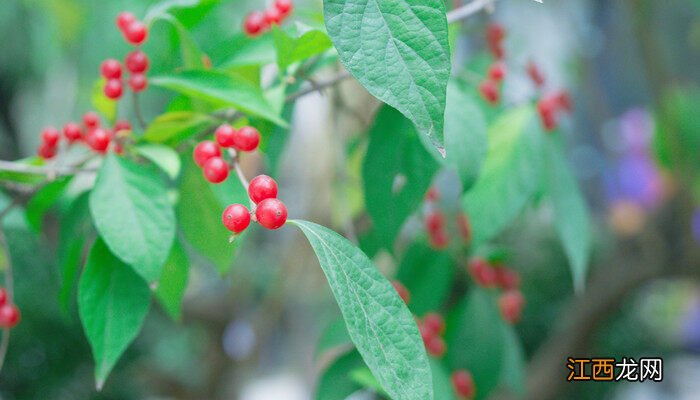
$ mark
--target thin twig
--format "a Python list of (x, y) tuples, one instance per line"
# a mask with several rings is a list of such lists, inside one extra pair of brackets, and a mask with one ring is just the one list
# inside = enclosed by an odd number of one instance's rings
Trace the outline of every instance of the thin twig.
[(287, 96), (285, 102), (291, 102), (295, 100), (308, 94), (316, 92), (335, 85), (351, 77), (352, 76), (348, 71), (344, 70), (337, 75), (325, 81), (317, 82), (309, 87), (298, 91)]
[(473, 1), (447, 13), (447, 19), (448, 23), (453, 23), (465, 19), (470, 16), (477, 13), (490, 5), (497, 0), (473, 0)]
[(133, 92), (133, 100), (134, 112), (137, 120), (142, 130), (146, 129), (147, 125), (141, 111), (138, 94), (135, 92)]
[(90, 172), (96, 172), (96, 170), (92, 168), (84, 168), (77, 166), (37, 166), (14, 162), (0, 160), (0, 171), (22, 173), (46, 176), (46, 177), (72, 175), (79, 173)]

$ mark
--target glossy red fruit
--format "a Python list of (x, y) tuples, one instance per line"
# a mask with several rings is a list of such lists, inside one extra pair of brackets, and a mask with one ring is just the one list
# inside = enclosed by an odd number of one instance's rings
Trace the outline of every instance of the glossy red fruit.
[(204, 164), (203, 171), (205, 177), (209, 182), (218, 184), (224, 181), (228, 178), (229, 174), (229, 166), (223, 158), (219, 157), (212, 157)]
[(445, 323), (444, 319), (440, 314), (433, 312), (426, 314), (423, 318), (423, 324), (426, 328), (432, 332), (437, 335), (442, 335), (445, 331)]
[(260, 34), (264, 31), (265, 27), (265, 18), (263, 13), (255, 11), (247, 15), (244, 21), (244, 31), (247, 35), (252, 36), (256, 36)]
[(136, 93), (143, 91), (147, 88), (147, 79), (144, 74), (138, 73), (133, 73), (129, 78), (128, 83), (132, 91)]
[(446, 350), (446, 344), (443, 338), (439, 336), (431, 336), (425, 344), (426, 349), (428, 354), (436, 358), (441, 358), (445, 354)]
[(283, 226), (287, 219), (287, 210), (285, 205), (279, 200), (275, 198), (269, 198), (262, 201), (258, 204), (255, 212), (258, 223), (265, 228), (274, 230)]
[(132, 127), (130, 122), (126, 120), (121, 120), (116, 122), (114, 126), (114, 130), (115, 132), (124, 131), (129, 131), (133, 128)]
[(232, 232), (237, 233), (241, 233), (249, 226), (251, 219), (250, 213), (246, 207), (240, 204), (234, 204), (228, 206), (224, 211), (222, 217), (222, 221), (225, 227)]
[(106, 152), (110, 144), (111, 136), (109, 132), (105, 130), (100, 128), (96, 128), (88, 133), (87, 138), (87, 143), (91, 148), (97, 152), (103, 153)]
[(236, 150), (243, 151), (254, 151), (258, 146), (260, 142), (260, 135), (257, 129), (253, 127), (249, 126), (245, 126), (236, 131), (234, 137), (234, 142), (233, 146)]
[(127, 69), (132, 73), (143, 73), (147, 71), (149, 66), (149, 60), (147, 56), (143, 51), (139, 50), (135, 50), (127, 54), (125, 58), (125, 65)]
[(65, 123), (63, 130), (64, 136), (69, 142), (73, 142), (81, 139), (82, 133), (80, 125), (71, 122), (66, 124)]
[(85, 126), (89, 129), (97, 128), (100, 124), (100, 120), (98, 115), (93, 112), (89, 112), (83, 115), (83, 122)]
[(494, 287), (498, 281), (497, 271), (485, 260), (481, 258), (473, 258), (468, 265), (468, 271), (475, 282), (482, 287)]
[(489, 103), (493, 105), (498, 103), (499, 99), (499, 89), (497, 83), (492, 80), (488, 79), (479, 85), (479, 90), (484, 99)]
[(266, 199), (272, 198), (276, 198), (278, 193), (278, 185), (274, 179), (266, 175), (259, 175), (254, 178), (251, 181), (248, 188), (248, 193), (251, 200), (256, 204)]
[(123, 92), (123, 86), (121, 80), (117, 79), (108, 79), (104, 87), (104, 93), (107, 98), (114, 100), (118, 99), (122, 96)]
[(472, 231), (470, 222), (466, 214), (460, 213), (457, 217), (457, 224), (459, 233), (465, 243), (470, 243), (472, 236)]
[(47, 145), (51, 147), (55, 147), (57, 145), (60, 138), (60, 132), (55, 129), (51, 127), (47, 127), (42, 131), (41, 138), (42, 142)]
[(496, 268), (497, 278), (498, 285), (502, 288), (506, 290), (515, 289), (520, 286), (520, 277), (519, 273), (509, 268), (505, 267)]
[(291, 13), (293, 9), (293, 5), (292, 0), (276, 0), (274, 4), (274, 7), (280, 12), (283, 17), (284, 18), (291, 14)]
[(222, 124), (224, 125), (219, 126), (215, 132), (215, 139), (219, 146), (226, 148), (233, 148), (235, 141), (235, 135), (236, 133), (234, 128), (227, 124)]
[(122, 72), (121, 66), (118, 60), (112, 59), (107, 59), (102, 63), (100, 68), (101, 74), (104, 78), (109, 79), (117, 79), (121, 78)]
[(451, 380), (453, 388), (458, 397), (465, 400), (474, 398), (476, 392), (473, 378), (470, 372), (463, 370), (456, 370), (451, 376)]
[(545, 82), (544, 76), (538, 66), (531, 59), (526, 66), (526, 70), (528, 75), (535, 85), (537, 87), (542, 87)]
[(557, 99), (554, 97), (545, 97), (538, 102), (537, 107), (539, 116), (543, 126), (546, 131), (551, 131), (557, 128), (557, 123), (556, 117)]
[(500, 296), (498, 301), (501, 314), (504, 320), (512, 324), (516, 323), (520, 320), (525, 301), (523, 296), (519, 290), (510, 290), (505, 292)]
[(57, 148), (54, 146), (50, 146), (45, 143), (42, 143), (39, 148), (38, 147), (37, 153), (42, 159), (46, 160), (51, 159), (56, 156), (57, 152)]
[(136, 19), (134, 15), (128, 12), (122, 12), (117, 15), (116, 23), (118, 27), (122, 32), (125, 31), (128, 26), (132, 23), (136, 21)]
[(21, 316), (19, 309), (13, 304), (5, 304), (0, 307), (0, 327), (5, 328), (12, 328), (16, 326), (20, 322)]
[(433, 232), (429, 232), (429, 243), (431, 247), (438, 250), (447, 248), (449, 244), (449, 236), (444, 228)]
[(193, 153), (193, 157), (196, 164), (200, 167), (204, 167), (204, 166), (208, 160), (214, 157), (221, 157), (221, 152), (217, 144), (211, 141), (201, 141), (195, 148)]
[(496, 62), (490, 66), (488, 72), (488, 76), (490, 80), (497, 82), (501, 82), (505, 78), (506, 72), (506, 65), (502, 62)]
[(425, 228), (428, 233), (434, 233), (439, 231), (443, 229), (445, 224), (444, 221), (444, 215), (439, 211), (429, 211), (425, 216), (424, 220)]
[(394, 279), (391, 283), (401, 298), (406, 304), (410, 304), (410, 293), (406, 287), (400, 282)]
[(0, 287), (0, 306), (7, 304), (9, 297), (7, 290), (4, 288)]
[(276, 7), (272, 7), (264, 11), (264, 24), (269, 25), (267, 26), (275, 25), (279, 25), (281, 22), (283, 17), (281, 13)]
[(123, 32), (125, 38), (130, 44), (135, 45), (139, 45), (143, 43), (147, 39), (148, 31), (146, 25), (139, 21), (133, 21), (127, 25)]

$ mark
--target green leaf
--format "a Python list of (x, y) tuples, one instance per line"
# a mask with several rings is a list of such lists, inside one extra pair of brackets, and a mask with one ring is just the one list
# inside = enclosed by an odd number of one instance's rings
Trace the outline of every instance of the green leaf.
[(436, 171), (439, 166), (422, 145), (413, 125), (397, 111), (390, 107), (382, 107), (369, 134), (370, 140), (362, 170), (366, 206), (378, 238), (386, 249), (390, 249), (405, 220), (419, 207)]
[(324, 331), (318, 341), (316, 349), (316, 357), (319, 357), (328, 351), (347, 346), (352, 346), (352, 342), (346, 328), (344, 321), (341, 319), (337, 319), (330, 324)]
[(455, 398), (454, 391), (449, 373), (439, 360), (431, 358), (430, 362), (432, 374), (434, 391), (434, 398), (442, 400), (456, 400)]
[(511, 325), (503, 324), (503, 341), (504, 355), (501, 373), (501, 380), (500, 385), (505, 387), (520, 397), (524, 396), (525, 392), (525, 372), (527, 371), (526, 360), (524, 350), (515, 330)]
[(451, 68), (445, 5), (443, 0), (324, 0), (325, 20), (328, 32), (339, 54), (341, 61), (352, 74), (371, 94), (400, 111), (414, 122), (420, 132), (428, 135), (439, 150), (443, 153), (443, 131), (447, 84)]
[(574, 285), (577, 290), (583, 290), (589, 259), (591, 242), (590, 227), (590, 217), (585, 201), (569, 164), (564, 156), (562, 148), (554, 137), (548, 137), (545, 146), (547, 163), (545, 169), (547, 194), (551, 200), (554, 212), (555, 226), (570, 264)]
[(45, 185), (34, 194), (26, 206), (27, 219), (30, 225), (36, 232), (40, 232), (42, 230), (43, 218), (46, 213), (56, 202), (61, 196), (73, 177), (64, 177)]
[(317, 400), (345, 400), (351, 395), (361, 389), (360, 385), (350, 379), (350, 372), (365, 365), (358, 351), (353, 350), (341, 356), (337, 359), (324, 371), (319, 380), (315, 398)]
[(225, 106), (231, 106), (249, 114), (263, 118), (282, 126), (287, 126), (286, 122), (282, 120), (265, 98), (259, 87), (235, 74), (227, 74), (211, 71), (192, 70), (176, 74), (159, 76), (149, 79), (154, 85), (163, 87), (191, 97), (201, 99), (216, 105)]
[(471, 187), (477, 179), (483, 162), (487, 154), (488, 141), (486, 133), (487, 127), (483, 113), (475, 101), (458, 86), (453, 83), (448, 86), (447, 95), (447, 103), (445, 117), (445, 146), (449, 153), (444, 160), (446, 164), (456, 170), (462, 182), (464, 189)]
[(304, 221), (289, 221), (301, 229), (309, 241), (317, 256), (346, 322), (349, 335), (369, 368), (387, 393), (395, 400), (429, 400), (433, 398), (430, 368), (423, 343), (414, 319), (407, 307), (389, 281), (379, 272), (366, 255), (345, 238), (326, 228), (316, 224)]
[(176, 242), (173, 246), (170, 256), (166, 262), (155, 293), (156, 296), (169, 316), (174, 320), (179, 321), (181, 317), (182, 302), (188, 279), (189, 262), (186, 254), (179, 243)]
[(521, 107), (505, 114), (489, 128), (489, 149), (481, 174), (474, 186), (463, 198), (463, 204), (468, 213), (474, 234), (474, 244), (482, 243), (492, 238), (502, 231), (520, 212), (541, 186), (542, 144), (543, 131), (531, 107)]
[(78, 299), (79, 313), (86, 335), (91, 346), (95, 363), (95, 377), (98, 390), (102, 387), (107, 377), (117, 361), (139, 332), (147, 314), (150, 304), (150, 292), (146, 283), (125, 264), (112, 254), (102, 240), (98, 240), (93, 246), (79, 284)]
[[(154, 21), (161, 20), (170, 24), (176, 31), (179, 39), (183, 66), (186, 69), (195, 69), (204, 67), (203, 58), (203, 53), (183, 24), (170, 14), (169, 15), (164, 9), (160, 14), (154, 16)], [(195, 1), (193, 5), (199, 2)]]
[(163, 145), (153, 144), (147, 144), (136, 147), (136, 151), (141, 155), (152, 162), (168, 175), (171, 179), (175, 179), (179, 175), (181, 167), (180, 158), (177, 152), (171, 148)]
[(178, 143), (189, 138), (194, 135), (199, 133), (208, 126), (214, 124), (215, 120), (206, 115), (188, 111), (176, 111), (160, 115), (152, 121), (145, 131), (143, 138), (147, 141), (157, 143)]
[(359, 385), (371, 391), (379, 394), (384, 396), (388, 396), (377, 380), (369, 369), (365, 366), (352, 370), (350, 373), (350, 379), (357, 383)]
[(85, 192), (73, 200), (59, 217), (59, 227), (58, 250), (60, 269), (59, 305), (64, 317), (68, 317), (70, 312), (75, 288), (78, 281), (79, 271), (82, 264), (83, 250), (94, 234), (94, 230), (92, 226), (89, 208), (89, 193)]
[(90, 211), (97, 230), (112, 252), (129, 265), (148, 282), (154, 282), (160, 277), (163, 265), (168, 257), (175, 234), (175, 216), (172, 205), (168, 198), (167, 191), (157, 171), (146, 165), (138, 164), (110, 153), (105, 159), (99, 173), (93, 190), (90, 196)]
[(224, 43), (225, 47), (218, 50), (228, 58), (223, 63), (222, 67), (227, 68), (268, 65), (275, 62), (277, 58), (273, 35), (269, 32), (257, 37), (252, 38), (244, 34), (237, 35), (230, 40)]
[(275, 47), (277, 51), (277, 62), (281, 70), (285, 70), (289, 66), (296, 62), (302, 61), (318, 54), (332, 47), (332, 43), (327, 34), (319, 30), (310, 29), (304, 32), (299, 35), (291, 36), (281, 29), (277, 27), (272, 28)]
[(420, 316), (430, 311), (440, 310), (449, 295), (454, 276), (455, 266), (450, 255), (443, 251), (437, 251), (421, 242), (416, 242), (403, 254), (396, 278), (408, 289), (411, 294), (410, 308), (415, 314)]
[[(179, 189), (180, 195), (176, 210), (179, 225), (187, 241), (198, 251), (213, 262), (221, 274), (226, 273), (232, 265), (238, 245), (242, 237), (238, 237), (233, 243), (229, 243), (230, 232), (221, 224), (221, 216), (226, 205), (236, 203), (247, 204), (247, 193), (227, 196), (229, 202), (225, 205), (212, 189), (211, 185), (205, 180), (200, 169), (192, 160), (191, 155), (185, 154), (183, 161), (183, 172)], [(236, 180), (231, 179), (219, 186), (225, 185), (219, 190), (229, 189), (228, 192), (232, 192), (229, 185), (239, 185)]]
[(109, 121), (113, 123), (116, 119), (118, 102), (114, 100), (107, 98), (104, 93), (104, 87), (106, 83), (106, 79), (100, 77), (93, 86), (91, 99), (93, 107)]

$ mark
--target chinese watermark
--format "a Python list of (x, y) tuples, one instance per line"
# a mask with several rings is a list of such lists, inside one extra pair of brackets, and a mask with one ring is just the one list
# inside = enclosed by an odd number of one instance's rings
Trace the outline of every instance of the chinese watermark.
[(566, 381), (618, 381), (641, 382), (648, 381), (661, 382), (663, 378), (663, 358), (641, 358), (637, 359), (624, 357), (618, 361), (613, 358), (578, 358), (568, 357), (566, 368), (570, 371)]

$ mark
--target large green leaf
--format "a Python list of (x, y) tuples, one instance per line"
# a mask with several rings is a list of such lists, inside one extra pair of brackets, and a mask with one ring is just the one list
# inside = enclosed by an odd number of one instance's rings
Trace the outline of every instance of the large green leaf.
[(214, 124), (215, 120), (209, 116), (189, 111), (175, 111), (160, 115), (151, 122), (147, 128), (143, 137), (146, 141), (160, 143), (177, 143), (187, 139), (203, 130), (208, 126)]
[(164, 267), (155, 294), (165, 310), (173, 320), (180, 320), (181, 314), (182, 302), (188, 279), (189, 263), (187, 255), (177, 241), (172, 248), (171, 254)]
[(81, 194), (71, 202), (60, 216), (58, 247), (57, 252), (59, 257), (60, 273), (59, 305), (61, 312), (67, 317), (70, 311), (82, 261), (84, 249), (94, 235), (94, 230), (92, 226), (89, 208), (89, 193), (85, 192)]
[(117, 361), (139, 332), (150, 307), (150, 293), (147, 284), (134, 273), (131, 268), (113, 255), (102, 241), (98, 240), (94, 245), (89, 255), (86, 267), (80, 280), (78, 296), (79, 314), (87, 337), (92, 349), (95, 362), (95, 377), (98, 389), (102, 387), (107, 377)]
[(272, 32), (268, 32), (257, 37), (250, 37), (244, 34), (237, 35), (224, 42), (218, 51), (225, 57), (222, 67), (227, 68), (254, 66), (258, 66), (275, 63), (276, 57), (276, 51)]
[(180, 158), (176, 151), (169, 147), (164, 145), (154, 144), (145, 144), (136, 147), (136, 151), (141, 155), (155, 164), (172, 179), (176, 179), (180, 172), (181, 166)]
[(41, 231), (43, 223), (43, 219), (46, 213), (58, 200), (61, 196), (73, 177), (64, 177), (56, 180), (43, 186), (32, 196), (31, 200), (27, 203), (26, 208), (27, 219), (31, 227), (37, 232)]
[(370, 140), (362, 171), (366, 206), (377, 235), (384, 247), (390, 248), (405, 221), (419, 206), (439, 166), (426, 150), (415, 132), (415, 127), (395, 109), (387, 106), (381, 109), (369, 134)]
[(331, 230), (316, 224), (304, 221), (289, 221), (298, 226), (306, 236), (315, 252), (343, 315), (351, 338), (364, 360), (386, 392), (395, 400), (431, 400), (433, 396), (431, 372), (424, 346), (414, 319), (407, 307), (389, 281), (379, 272), (366, 255), (346, 239)]
[(90, 211), (97, 230), (114, 254), (134, 268), (136, 272), (149, 282), (155, 281), (160, 277), (163, 265), (168, 257), (175, 234), (175, 214), (159, 173), (148, 165), (142, 165), (111, 154), (106, 157), (100, 170), (93, 190), (90, 196)]
[(281, 29), (273, 26), (273, 35), (275, 47), (277, 51), (277, 63), (282, 71), (292, 64), (306, 59), (321, 53), (331, 47), (332, 44), (327, 34), (319, 30), (309, 29), (297, 35), (291, 36)]
[(263, 118), (282, 126), (286, 126), (286, 122), (282, 120), (265, 98), (260, 88), (249, 81), (237, 75), (211, 71), (193, 70), (170, 75), (163, 75), (149, 79), (154, 85), (167, 88), (194, 98), (198, 98), (219, 106), (231, 106), (249, 114)]
[(416, 242), (403, 254), (397, 275), (397, 279), (408, 289), (411, 294), (410, 308), (415, 314), (420, 316), (427, 312), (439, 310), (449, 295), (455, 272), (455, 267), (451, 256), (443, 251), (437, 251), (421, 242)]
[(427, 134), (439, 150), (443, 149), (443, 130), (446, 95), (446, 88), (451, 68), (445, 5), (442, 0), (324, 0), (325, 20), (328, 32), (344, 65), (371, 94), (400, 111), (414, 122), (420, 132)]
[(444, 162), (457, 171), (465, 189), (469, 188), (476, 180), (487, 152), (488, 142), (486, 133), (487, 127), (483, 113), (471, 96), (467, 94), (456, 84), (449, 84), (447, 92), (447, 103), (445, 117), (445, 146), (448, 152)]
[(502, 231), (520, 212), (541, 186), (542, 146), (543, 132), (532, 108), (528, 106), (515, 109), (503, 115), (489, 128), (489, 150), (480, 175), (474, 186), (463, 198), (463, 204), (468, 213), (474, 234), (474, 242), (479, 243), (490, 239)]
[(563, 149), (557, 142), (555, 137), (549, 137), (546, 141), (546, 166), (545, 171), (547, 193), (553, 205), (555, 226), (570, 264), (574, 285), (577, 290), (582, 290), (589, 261), (591, 240), (590, 231), (590, 218), (586, 204), (569, 164), (564, 156)]

